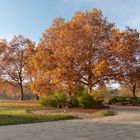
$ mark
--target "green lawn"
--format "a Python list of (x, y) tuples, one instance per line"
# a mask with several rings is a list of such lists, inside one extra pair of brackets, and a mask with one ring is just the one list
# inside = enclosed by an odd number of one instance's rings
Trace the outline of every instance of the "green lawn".
[(72, 119), (76, 118), (76, 117), (68, 115), (59, 114), (47, 115), (33, 115), (26, 110), (33, 109), (37, 109), (42, 107), (38, 106), (28, 106), (28, 102), (26, 105), (22, 106), (23, 105), (19, 106), (14, 105), (9, 106), (9, 103), (5, 104), (5, 106), (1, 105), (1, 102), (0, 105), (0, 125), (6, 125), (19, 124), (28, 123), (43, 122), (50, 121), (61, 120), (65, 120)]
[[(115, 115), (113, 114), (115, 113), (110, 110), (94, 110), (94, 109), (90, 111), (91, 110), (85, 109), (76, 109), (76, 111), (72, 111), (72, 114), (75, 114), (75, 116), (70, 115), (66, 113), (67, 114), (61, 113), (55, 113), (55, 114), (48, 111), (46, 107), (42, 107), (38, 102), (34, 101), (1, 101), (0, 104), (0, 125), (5, 125), (20, 124), (29, 123), (44, 122), (51, 121), (62, 120), (75, 119), (78, 117), (75, 117), (77, 112), (79, 111), (81, 115), (82, 116), (78, 116), (81, 118), (83, 117), (82, 114), (86, 114), (91, 115), (89, 114), (95, 113), (95, 115), (100, 116), (106, 116)], [(42, 110), (42, 109), (46, 111), (47, 112), (46, 115), (34, 115), (29, 111), (32, 110)]]
[(96, 115), (101, 116), (111, 116), (116, 114), (112, 111), (110, 110), (101, 110), (99, 111), (98, 112), (97, 110)]

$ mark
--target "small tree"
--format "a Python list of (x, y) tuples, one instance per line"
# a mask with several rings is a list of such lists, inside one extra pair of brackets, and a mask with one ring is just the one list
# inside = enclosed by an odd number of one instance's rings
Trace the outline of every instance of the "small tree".
[(136, 98), (136, 90), (139, 85), (140, 79), (140, 56), (139, 58), (140, 52), (140, 47), (139, 32), (133, 29), (130, 29), (128, 26), (125, 31), (121, 32), (114, 32), (113, 36), (112, 45), (113, 46), (111, 52), (112, 50), (112, 55), (110, 61), (111, 66), (112, 70), (112, 77), (116, 80), (130, 89), (132, 93), (134, 98)]
[(136, 92), (140, 85), (140, 68), (135, 69), (137, 70), (133, 70), (128, 73), (122, 77), (122, 79), (121, 83), (130, 89), (131, 92), (134, 98), (138, 97), (136, 96)]
[(5, 43), (5, 48), (1, 56), (0, 62), (0, 66), (2, 73), (1, 78), (6, 80), (12, 82), (18, 86), (19, 86), (20, 90), (20, 95), (19, 99), (22, 100), (24, 99), (24, 81), (26, 81), (27, 77), (25, 73), (25, 58), (24, 51), (25, 49), (28, 45), (30, 41), (29, 40), (29, 39), (24, 38), (24, 37), (20, 35), (18, 36), (14, 36), (14, 37), (9, 43)]

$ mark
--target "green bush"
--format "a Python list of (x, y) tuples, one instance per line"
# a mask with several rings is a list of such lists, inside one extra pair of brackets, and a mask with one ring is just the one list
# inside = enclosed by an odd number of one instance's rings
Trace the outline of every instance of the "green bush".
[(121, 105), (125, 105), (128, 104), (128, 98), (124, 97), (119, 97), (119, 102)]
[(43, 97), (40, 99), (40, 103), (42, 106), (53, 107), (57, 107), (57, 103), (53, 96), (51, 95)]
[(73, 95), (72, 97), (71, 95), (70, 102), (71, 107), (79, 107), (79, 103), (76, 95)]
[(140, 98), (138, 98), (136, 102), (137, 105), (140, 105)]
[(85, 95), (78, 97), (78, 99), (79, 107), (84, 108), (90, 108), (94, 107), (95, 103), (95, 102), (92, 96), (88, 94), (85, 94)]
[(80, 94), (79, 92), (79, 94), (71, 96), (70, 103), (71, 107), (75, 107), (86, 108), (90, 108), (94, 107), (101, 106), (103, 105), (103, 101), (105, 101), (101, 98), (96, 99), (98, 98), (96, 98), (95, 100), (93, 96), (87, 93)]
[(119, 103), (119, 97), (118, 96), (114, 96), (110, 98), (108, 103), (110, 104), (114, 104)]
[(109, 104), (118, 104), (123, 105), (127, 104), (131, 102), (131, 99), (130, 99), (126, 97), (116, 96), (112, 97), (111, 97), (109, 101)]
[(91, 95), (85, 92), (83, 93), (78, 93), (74, 95), (70, 96), (66, 96), (65, 94), (57, 92), (57, 93), (50, 94), (46, 96), (41, 98), (40, 101), (40, 103), (41, 105), (49, 107), (62, 108), (66, 105), (69, 105), (71, 107), (89, 108), (95, 107), (97, 106), (101, 106), (103, 103), (103, 99), (97, 98), (99, 99), (93, 99), (95, 98)]
[(98, 106), (102, 106), (104, 102), (104, 100), (102, 99), (95, 99), (94, 102), (95, 100), (95, 105)]
[(67, 96), (63, 93), (62, 93), (56, 92), (58, 93), (53, 93), (44, 97), (43, 96), (40, 100), (40, 104), (44, 106), (51, 107), (63, 108), (66, 104), (68, 100)]
[(136, 97), (137, 98), (129, 97), (125, 97), (117, 96), (113, 96), (115, 97), (111, 97), (109, 101), (109, 104), (113, 104), (126, 105), (132, 105), (130, 104), (135, 105), (139, 105), (140, 103), (140, 98)]
[(47, 106), (47, 101), (46, 97), (41, 97), (39, 101), (39, 103), (43, 106)]
[(114, 112), (110, 110), (99, 110), (101, 111), (97, 111), (96, 114), (100, 116), (110, 116), (115, 115), (115, 112)]

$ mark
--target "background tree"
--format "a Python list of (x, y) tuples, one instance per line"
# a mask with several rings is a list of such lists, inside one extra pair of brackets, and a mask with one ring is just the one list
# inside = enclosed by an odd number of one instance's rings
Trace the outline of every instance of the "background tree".
[(111, 47), (110, 52), (111, 50), (110, 54), (112, 54), (110, 57), (110, 63), (112, 71), (112, 75), (114, 79), (120, 82), (120, 84), (122, 84), (128, 87), (131, 91), (134, 98), (136, 97), (136, 89), (139, 85), (140, 77), (140, 63), (139, 65), (140, 60), (139, 53), (140, 55), (139, 33), (135, 30), (128, 27), (127, 27), (125, 31), (121, 32), (118, 31), (113, 33), (113, 38)]
[(29, 42), (30, 42), (29, 39), (24, 38), (24, 37), (20, 35), (18, 36), (14, 36), (12, 40), (8, 43), (7, 43), (4, 52), (3, 50), (3, 55), (1, 56), (0, 65), (2, 72), (2, 79), (4, 79), (13, 83), (20, 87), (20, 95), (19, 99), (22, 100), (24, 99), (24, 92), (23, 88), (24, 84), (24, 81), (26, 81), (27, 77), (25, 73), (25, 58), (24, 51), (26, 47), (27, 47)]

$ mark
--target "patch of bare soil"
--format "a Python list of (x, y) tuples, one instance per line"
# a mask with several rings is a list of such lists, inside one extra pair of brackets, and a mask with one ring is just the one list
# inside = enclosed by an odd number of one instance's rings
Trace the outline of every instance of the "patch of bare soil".
[(41, 110), (31, 110), (30, 113), (34, 115), (44, 115), (57, 114), (61, 114), (72, 115), (78, 117), (82, 119), (90, 119), (98, 117), (96, 114), (97, 110), (98, 111), (102, 109), (82, 109), (78, 108), (78, 109), (76, 108), (72, 108), (74, 109), (55, 109)]

